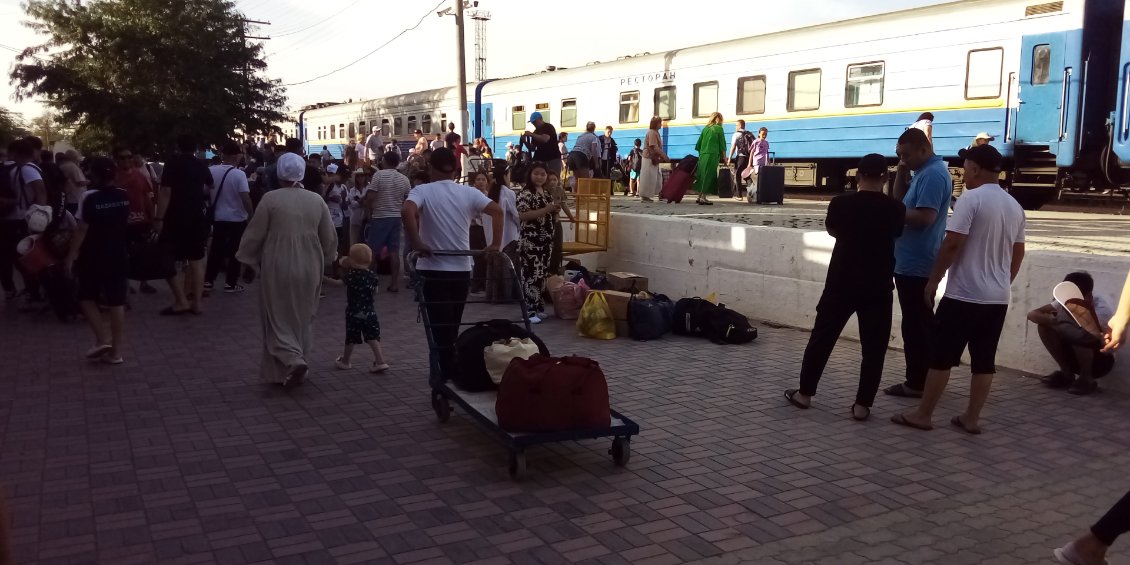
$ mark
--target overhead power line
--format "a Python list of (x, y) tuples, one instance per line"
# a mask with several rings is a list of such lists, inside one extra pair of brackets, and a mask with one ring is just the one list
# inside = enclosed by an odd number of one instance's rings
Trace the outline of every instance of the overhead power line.
[(337, 73), (354, 65), (371, 56), (401, 37), (409, 32), (418, 28), (430, 14), (437, 11), (447, 0), (441, 0), (433, 8), (424, 13), (424, 14), (414, 26), (404, 29), (395, 36), (373, 50), (359, 58), (341, 67), (329, 72), (310, 79), (293, 83), (285, 84), (282, 86), (295, 86), (309, 83)]
[(340, 15), (360, 2), (360, 0), (355, 0), (335, 13), (307, 26), (291, 31), (275, 34), (274, 38), (284, 37), (297, 34), (319, 26)]

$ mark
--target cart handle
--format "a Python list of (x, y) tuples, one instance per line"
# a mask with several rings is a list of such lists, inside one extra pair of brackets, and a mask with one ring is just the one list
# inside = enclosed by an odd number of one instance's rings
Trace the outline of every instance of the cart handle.
[[(472, 250), (432, 250), (430, 255), (434, 257), (476, 257), (494, 254), (500, 255), (505, 258), (505, 262), (509, 268), (510, 272), (516, 277), (517, 273), (516, 267), (507, 255), (498, 251)], [(407, 263), (408, 273), (414, 280), (417, 274), (416, 263), (421, 256), (417, 251), (411, 251), (407, 257)]]

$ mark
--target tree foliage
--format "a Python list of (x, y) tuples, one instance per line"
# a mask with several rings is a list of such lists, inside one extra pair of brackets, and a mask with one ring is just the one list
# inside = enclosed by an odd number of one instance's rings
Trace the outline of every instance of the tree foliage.
[(0, 143), (4, 148), (9, 143), (16, 138), (27, 134), (27, 131), (19, 114), (4, 108), (0, 106)]
[(45, 43), (22, 51), (10, 75), (18, 97), (43, 96), (49, 106), (58, 110), (62, 121), (79, 125), (76, 134), (94, 138), (109, 134), (118, 142), (140, 147), (170, 147), (178, 134), (191, 133), (206, 142), (217, 142), (240, 130), (249, 133), (267, 133), (283, 118), (284, 90), (279, 81), (266, 78), (261, 44), (245, 41), (242, 17), (230, 0), (90, 0), (81, 3), (70, 0), (29, 0), (25, 10), (31, 19), (25, 24), (46, 37)]

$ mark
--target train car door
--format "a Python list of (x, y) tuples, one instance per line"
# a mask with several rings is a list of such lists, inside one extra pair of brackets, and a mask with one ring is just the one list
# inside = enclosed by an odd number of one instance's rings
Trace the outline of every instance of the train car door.
[(1071, 122), (1076, 114), (1070, 110), (1076, 99), (1074, 92), (1075, 69), (1068, 63), (1066, 33), (1050, 33), (1023, 37), (1022, 41), (1019, 96), (1020, 104), (1017, 112), (1015, 136), (1017, 143), (1033, 145), (1050, 145), (1052, 152), (1058, 155), (1059, 144), (1074, 136), (1074, 128)]
[(1115, 134), (1114, 151), (1122, 163), (1130, 163), (1130, 2), (1124, 8), (1124, 16), (1121, 41), (1121, 54), (1119, 66), (1118, 91), (1118, 101), (1115, 118)]
[[(476, 103), (468, 103), (468, 113), (470, 122), (469, 135), (473, 137), (481, 137), (489, 142), (493, 141), (493, 105), (489, 103), (480, 104), (476, 113)], [(473, 139), (468, 141), (473, 143)]]

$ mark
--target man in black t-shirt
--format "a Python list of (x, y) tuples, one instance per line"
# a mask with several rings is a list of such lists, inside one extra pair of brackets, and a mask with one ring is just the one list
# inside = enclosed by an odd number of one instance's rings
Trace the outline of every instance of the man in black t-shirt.
[[(561, 153), (557, 143), (558, 136), (555, 127), (544, 120), (541, 112), (534, 112), (530, 118), (530, 123), (534, 125), (534, 131), (528, 135), (534, 146), (533, 161), (545, 163), (548, 173), (560, 176), (562, 170)], [(516, 179), (523, 182), (527, 179)]]
[(210, 224), (206, 216), (205, 186), (211, 187), (213, 183), (212, 175), (206, 165), (195, 157), (196, 142), (191, 136), (181, 135), (177, 142), (179, 153), (169, 159), (164, 168), (159, 191), (154, 228), (160, 235), (160, 240), (177, 265), (176, 274), (167, 281), (175, 300), (174, 304), (161, 311), (161, 315), (180, 315), (189, 313), (202, 314), (202, 302), (206, 246), (210, 231)]
[[(64, 264), (66, 271), (76, 276), (78, 295), (83, 313), (94, 334), (95, 344), (85, 353), (88, 359), (98, 359), (111, 364), (122, 364), (121, 344), (124, 327), (124, 313), (128, 288), (129, 198), (125, 190), (114, 185), (115, 166), (113, 161), (105, 157), (93, 157), (90, 163), (91, 188), (81, 195), (76, 218), (77, 226)], [(108, 307), (110, 322), (109, 336), (103, 323), (100, 306)]]
[(787, 390), (784, 396), (798, 408), (808, 408), (831, 353), (844, 327), (852, 314), (857, 314), (862, 354), (859, 385), (852, 415), (857, 420), (867, 420), (881, 380), (886, 350), (891, 331), (895, 239), (902, 234), (906, 209), (901, 203), (883, 193), (887, 176), (887, 159), (877, 154), (868, 154), (858, 164), (858, 192), (835, 197), (828, 207), (826, 229), (836, 240), (828, 269), (825, 288), (817, 308), (817, 316), (803, 359), (800, 378), (800, 388)]

